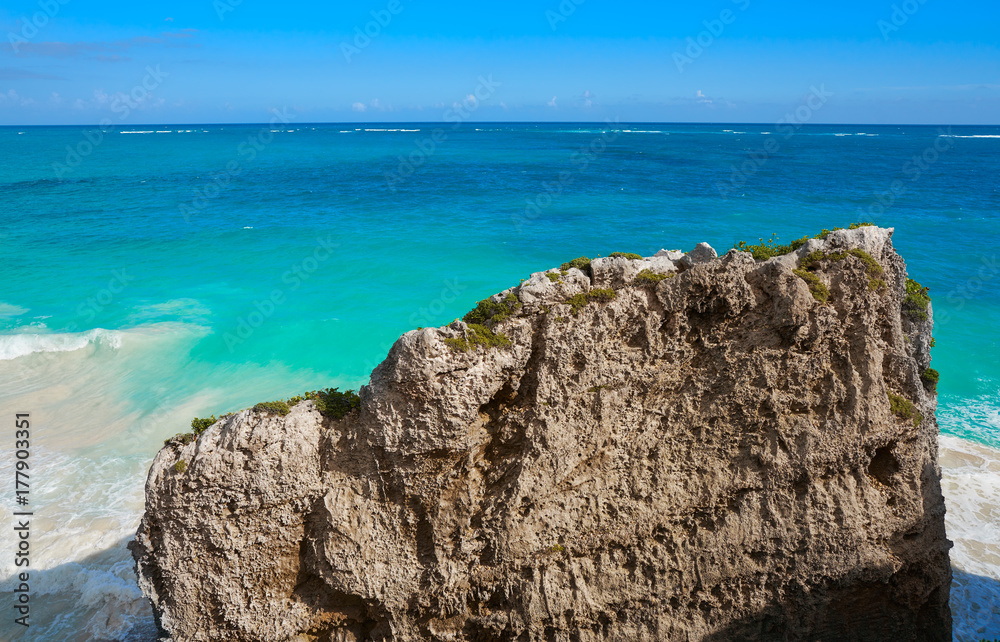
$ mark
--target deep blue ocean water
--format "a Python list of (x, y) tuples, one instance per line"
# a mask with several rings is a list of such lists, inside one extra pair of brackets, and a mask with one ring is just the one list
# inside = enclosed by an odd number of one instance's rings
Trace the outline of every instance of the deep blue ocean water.
[[(1000, 384), (1000, 127), (972, 127), (617, 124), (488, 124), (292, 125), (177, 126), (0, 128), (0, 383), (0, 408), (32, 411), (37, 428), (39, 570), (38, 639), (148, 639), (149, 616), (132, 583), (130, 561), (122, 549), (139, 519), (145, 470), (163, 438), (186, 429), (190, 420), (321, 387), (362, 385), (398, 335), (413, 328), (446, 324), (486, 296), (575, 256), (690, 248), (705, 240), (722, 253), (739, 241), (778, 235), (782, 242), (861, 220), (896, 229), (892, 242), (933, 298), (945, 485), (958, 579), (953, 602), (961, 627), (957, 639), (1000, 636)], [(8, 448), (0, 454), (1, 477), (14, 465)], [(23, 636), (3, 621), (0, 637)], [(5, 591), (15, 569), (4, 561)], [(11, 519), (9, 501), (0, 514)]]

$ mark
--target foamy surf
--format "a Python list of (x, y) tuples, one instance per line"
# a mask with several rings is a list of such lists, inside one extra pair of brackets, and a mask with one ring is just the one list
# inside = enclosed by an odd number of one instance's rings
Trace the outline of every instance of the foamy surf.
[(19, 333), (0, 335), (0, 361), (11, 360), (37, 353), (56, 352), (67, 352), (79, 350), (91, 345), (101, 346), (113, 349), (117, 349), (121, 347), (122, 336), (120, 332), (98, 328), (84, 332), (74, 333)]
[(942, 470), (942, 488), (946, 501), (946, 527), (948, 536), (954, 543), (951, 558), (954, 574), (951, 598), (954, 622), (954, 639), (958, 642), (977, 642), (984, 638), (992, 640), (1000, 637), (1000, 526), (1000, 450), (948, 435), (941, 435), (939, 459)]

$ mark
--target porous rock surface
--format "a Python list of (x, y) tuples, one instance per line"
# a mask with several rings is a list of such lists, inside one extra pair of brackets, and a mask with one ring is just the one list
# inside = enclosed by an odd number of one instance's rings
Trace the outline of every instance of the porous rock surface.
[[(514, 290), (523, 306), (493, 329), (511, 339), (511, 346), (459, 352), (441, 341), (468, 332), (464, 323), (412, 331), (401, 337), (361, 391), (362, 407), (340, 420), (325, 420), (308, 400), (283, 418), (247, 409), (214, 425), (192, 444), (172, 442), (155, 457), (147, 481), (145, 515), (132, 545), (141, 587), (151, 600), (160, 626), (176, 640), (402, 640), (494, 641), (505, 640), (950, 640), (949, 565), (938, 469), (934, 394), (919, 377), (929, 363), (930, 320), (910, 320), (901, 311), (906, 267), (891, 245), (892, 230), (869, 227), (834, 232), (789, 255), (762, 262), (743, 252), (661, 253), (657, 258), (595, 260), (590, 269), (540, 272)], [(822, 305), (793, 270), (808, 252), (863, 248), (883, 266), (885, 287), (873, 291), (862, 261), (851, 255), (816, 272), (832, 294)], [(595, 287), (615, 287), (614, 300), (588, 303), (574, 316), (564, 300)], [(909, 399), (922, 416), (915, 421), (890, 412), (889, 391)], [(642, 268), (669, 275), (653, 287), (628, 283)]]

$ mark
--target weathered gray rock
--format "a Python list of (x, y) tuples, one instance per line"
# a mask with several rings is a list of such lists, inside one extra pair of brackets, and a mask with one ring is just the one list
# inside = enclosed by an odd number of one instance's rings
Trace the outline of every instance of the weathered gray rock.
[[(412, 331), (401, 337), (361, 391), (361, 408), (338, 421), (325, 420), (308, 401), (283, 418), (248, 410), (219, 422), (190, 445), (173, 442), (156, 456), (147, 481), (147, 509), (132, 547), (140, 582), (162, 625), (177, 640), (825, 640), (950, 640), (949, 567), (937, 462), (935, 398), (920, 382), (931, 326), (900, 314), (906, 267), (890, 245), (891, 230), (864, 228), (834, 233), (791, 254), (762, 263), (736, 250), (710, 261), (697, 249), (689, 268), (648, 288), (624, 284), (639, 261), (601, 261), (594, 272), (619, 288), (611, 302), (590, 302), (574, 316), (564, 299), (593, 287), (586, 275), (573, 269), (561, 285), (540, 272), (514, 290), (522, 302), (520, 313), (493, 328), (510, 338), (512, 346), (459, 353), (442, 341), (469, 331), (464, 323)], [(816, 272), (831, 292), (829, 304), (820, 304), (793, 269), (808, 252), (863, 248), (883, 267), (885, 288), (873, 289), (862, 260), (851, 255)], [(922, 416), (915, 421), (891, 413), (888, 392), (908, 398)]]
[(679, 261), (685, 268), (690, 268), (698, 264), (707, 263), (717, 258), (718, 254), (709, 244), (702, 242), (697, 245), (693, 250), (680, 258)]

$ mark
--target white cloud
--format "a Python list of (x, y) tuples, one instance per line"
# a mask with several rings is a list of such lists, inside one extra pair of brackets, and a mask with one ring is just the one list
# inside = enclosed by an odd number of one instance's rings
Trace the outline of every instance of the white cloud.
[(358, 112), (364, 112), (367, 110), (367, 106), (363, 103), (359, 102), (355, 102), (352, 106), (353, 111)]
[(557, 98), (558, 97), (554, 96), (553, 97), (546, 105), (552, 108), (557, 108)]
[(594, 94), (589, 90), (585, 90), (582, 95), (582, 106), (586, 109), (592, 108), (593, 103), (592, 99)]

